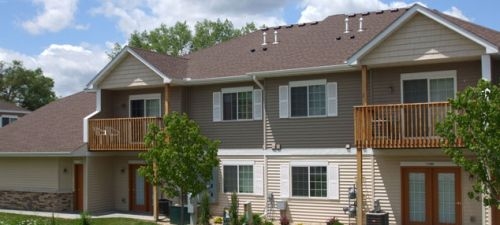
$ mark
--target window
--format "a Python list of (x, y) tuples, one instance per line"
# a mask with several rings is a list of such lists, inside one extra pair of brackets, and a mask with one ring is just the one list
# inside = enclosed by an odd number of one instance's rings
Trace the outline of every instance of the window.
[(130, 117), (160, 117), (161, 115), (161, 110), (160, 101), (161, 95), (159, 94), (146, 94), (142, 95), (134, 95), (130, 96), (129, 101), (130, 99)]
[(310, 80), (308, 81), (297, 81), (291, 82), (287, 85), (279, 87), (279, 102), (280, 118), (297, 117), (306, 117), (329, 116), (337, 116), (337, 82), (331, 82), (327, 83), (326, 80)]
[(0, 127), (3, 127), (17, 120), (17, 116), (13, 115), (2, 115), (0, 118), (1, 118), (1, 122)]
[(254, 193), (254, 183), (253, 176), (254, 176), (253, 172), (254, 170), (253, 165), (224, 165), (223, 170), (223, 186), (224, 192), (250, 193)]
[(221, 89), (221, 92), (213, 92), (213, 121), (216, 122), (223, 120), (224, 121), (251, 120), (262, 120), (262, 90), (258, 89), (253, 89), (252, 85), (247, 87), (227, 88)]
[(292, 196), (315, 197), (327, 197), (327, 166), (292, 166)]
[(234, 92), (224, 93), (223, 91), (223, 120), (237, 120), (252, 119), (252, 90), (248, 91)]
[(456, 71), (438, 71), (434, 72), (412, 73), (401, 75), (402, 89), (402, 103), (413, 103), (432, 102), (445, 101), (455, 96), (456, 88)]

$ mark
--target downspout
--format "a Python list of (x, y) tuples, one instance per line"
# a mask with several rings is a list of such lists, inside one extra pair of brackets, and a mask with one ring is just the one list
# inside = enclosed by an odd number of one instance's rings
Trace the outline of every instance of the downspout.
[(264, 86), (257, 79), (255, 75), (253, 75), (252, 78), (255, 83), (262, 91), (262, 113), (263, 139), (263, 147), (262, 145), (263, 150), (265, 150), (267, 145), (266, 136), (266, 117), (265, 92)]

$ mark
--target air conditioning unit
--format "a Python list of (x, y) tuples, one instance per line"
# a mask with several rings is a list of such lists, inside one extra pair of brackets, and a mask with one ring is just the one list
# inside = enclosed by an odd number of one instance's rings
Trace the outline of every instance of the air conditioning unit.
[(389, 218), (388, 213), (367, 213), (366, 216), (366, 224), (369, 225), (388, 225), (389, 223)]

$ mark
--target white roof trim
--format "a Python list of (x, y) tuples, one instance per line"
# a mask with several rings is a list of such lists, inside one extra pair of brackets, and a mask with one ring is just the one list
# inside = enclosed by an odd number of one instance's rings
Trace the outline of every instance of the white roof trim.
[(90, 89), (95, 89), (96, 85), (102, 81), (116, 66), (119, 63), (124, 59), (127, 53), (131, 54), (133, 56), (147, 67), (157, 74), (157, 75), (161, 77), (164, 83), (169, 83), (173, 80), (170, 78), (148, 62), (139, 55), (129, 47), (125, 46), (118, 55), (114, 58), (87, 84), (87, 88)]
[(487, 41), (475, 34), (470, 32), (455, 24), (434, 13), (427, 8), (419, 4), (415, 4), (405, 13), (374, 38), (354, 54), (347, 60), (347, 64), (354, 66), (358, 64), (358, 60), (367, 54), (376, 47), (406, 22), (414, 15), (417, 13), (420, 13), (433, 20), (465, 37), (474, 42), (484, 47), (487, 54), (499, 53), (499, 50), (497, 46)]
[(31, 111), (27, 111), (13, 110), (1, 110), (0, 108), (0, 113), (14, 113), (23, 114), (27, 114), (31, 113)]

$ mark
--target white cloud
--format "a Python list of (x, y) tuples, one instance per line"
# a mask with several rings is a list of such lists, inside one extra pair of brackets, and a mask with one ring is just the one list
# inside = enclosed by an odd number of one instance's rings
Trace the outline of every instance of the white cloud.
[(186, 0), (182, 1), (172, 0), (131, 0), (127, 1), (113, 0), (109, 0), (104, 2), (98, 7), (92, 10), (93, 15), (103, 15), (109, 18), (117, 20), (117, 28), (127, 36), (135, 30), (140, 31), (153, 29), (163, 23), (169, 26), (173, 25), (178, 21), (186, 21), (190, 26), (194, 25), (196, 21), (200, 21), (204, 19), (214, 20), (219, 19), (229, 19), (237, 27), (243, 26), (246, 22), (254, 21), (258, 27), (263, 24), (269, 26), (281, 24), (286, 24), (283, 18), (284, 8), (288, 0), (282, 0), (272, 1), (264, 0), (252, 1), (248, 0), (240, 1), (216, 0)]
[(22, 60), (26, 68), (34, 69), (40, 67), (43, 71), (45, 76), (51, 77), (54, 81), (55, 85), (54, 89), (57, 96), (65, 96), (83, 90), (88, 81), (102, 69), (109, 60), (105, 52), (105, 50), (85, 43), (79, 45), (53, 44), (43, 50), (40, 54), (32, 56), (27, 55), (6, 49), (0, 48), (0, 61), (4, 61), (9, 62), (13, 60)]
[(309, 22), (313, 21), (322, 20), (326, 17), (330, 15), (337, 14), (345, 14), (386, 9), (407, 7), (412, 5), (415, 3), (406, 3), (402, 1), (394, 1), (389, 3), (385, 3), (380, 0), (313, 0), (303, 0), (301, 6), (302, 10), (300, 20), (299, 18), (299, 23)]
[(444, 13), (451, 16), (467, 21), (472, 21), (466, 16), (465, 16), (461, 10), (454, 6), (450, 7), (452, 8), (442, 12)]
[(77, 0), (33, 0), (34, 4), (43, 5), (43, 10), (38, 13), (36, 17), (30, 20), (26, 21), (22, 23), (22, 27), (30, 33), (33, 34), (39, 34), (45, 31), (56, 32), (61, 30), (71, 25), (73, 21), (75, 13), (77, 9)]

